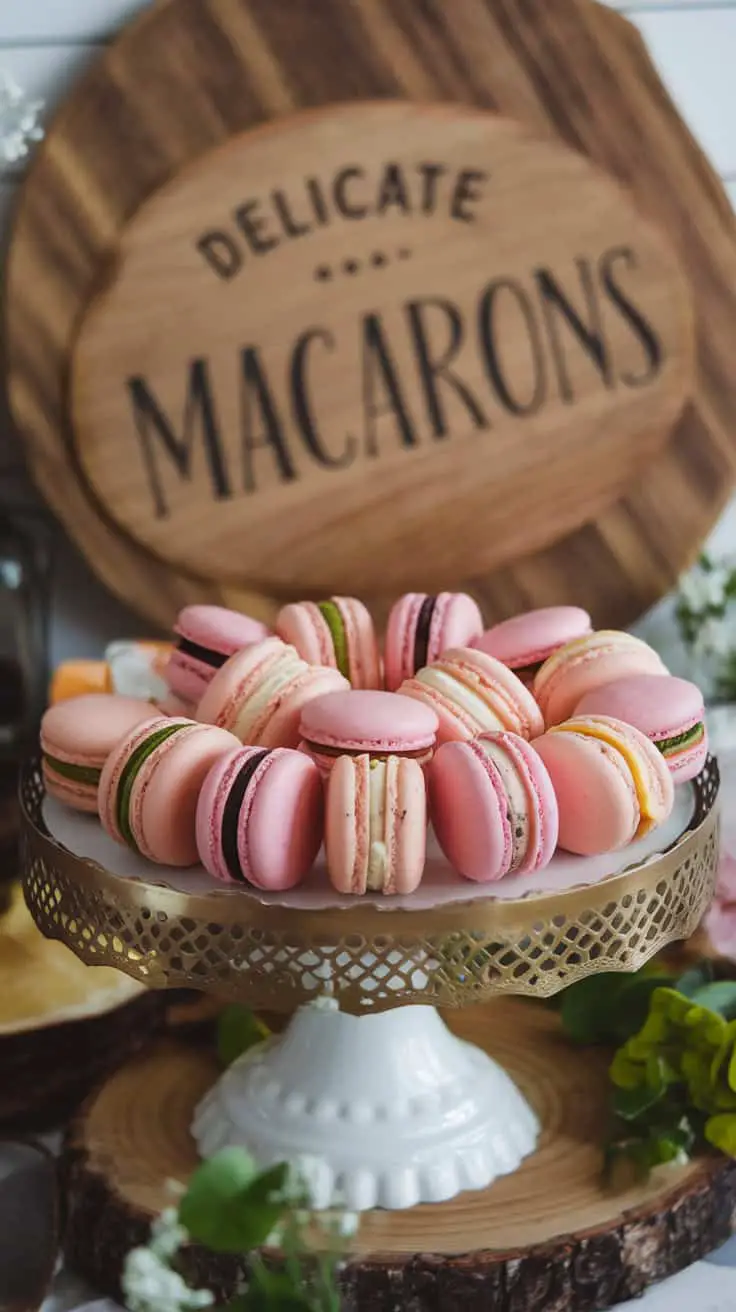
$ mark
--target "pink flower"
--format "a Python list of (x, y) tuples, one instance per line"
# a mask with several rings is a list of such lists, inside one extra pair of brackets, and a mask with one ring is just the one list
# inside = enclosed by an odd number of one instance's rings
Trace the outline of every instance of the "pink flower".
[(721, 956), (736, 959), (736, 858), (726, 853), (721, 860), (715, 896), (711, 907), (704, 920), (704, 926), (714, 949)]

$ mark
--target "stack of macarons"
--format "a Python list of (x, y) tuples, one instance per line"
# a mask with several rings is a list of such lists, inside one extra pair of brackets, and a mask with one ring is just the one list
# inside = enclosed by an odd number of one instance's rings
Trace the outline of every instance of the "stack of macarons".
[(453, 868), (464, 878), (484, 883), (541, 869), (559, 847), (582, 856), (618, 850), (663, 822), (672, 811), (675, 784), (694, 778), (705, 764), (708, 748), (702, 695), (692, 683), (671, 677), (652, 647), (626, 632), (593, 630), (589, 615), (577, 607), (553, 607), (521, 615), (485, 630), (478, 606), (467, 594), (406, 594), (390, 612), (382, 646), (367, 608), (358, 599), (341, 597), (284, 606), (271, 633), (260, 621), (217, 606), (189, 606), (178, 616), (165, 670), (169, 693), (157, 703), (106, 692), (61, 701), (44, 716), (41, 743), (46, 790), (68, 806), (98, 813), (108, 834), (156, 863), (184, 866), (200, 860), (215, 879), (274, 891), (292, 887), (307, 876), (323, 843), (331, 882), (340, 893), (412, 893), (423, 877), (428, 822)]

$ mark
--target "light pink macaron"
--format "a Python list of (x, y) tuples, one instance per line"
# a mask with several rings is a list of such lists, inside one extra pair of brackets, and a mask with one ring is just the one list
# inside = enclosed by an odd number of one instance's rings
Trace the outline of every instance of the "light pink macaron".
[(428, 771), (430, 817), (441, 847), (453, 867), (465, 878), (482, 883), (496, 881), (509, 874), (529, 874), (546, 866), (554, 855), (558, 838), (558, 810), (555, 792), (543, 762), (527, 741), (509, 732), (483, 735), (467, 742), (449, 742), (439, 748)]
[(672, 676), (643, 674), (628, 676), (586, 694), (575, 709), (575, 715), (602, 715), (611, 717), (632, 725), (647, 736), (663, 756), (676, 784), (683, 783), (696, 777), (704, 767), (708, 753), (708, 737), (703, 696), (698, 687), (692, 682)]
[(350, 685), (337, 669), (310, 665), (300, 657), (295, 649), (274, 636), (237, 653), (218, 671), (208, 687), (198, 708), (197, 719), (204, 723), (215, 724), (232, 732), (242, 743), (265, 747), (298, 747), (300, 740), (299, 724), (302, 712), (308, 702), (325, 694), (347, 689)]
[(238, 747), (224, 754), (210, 770), (199, 796), (196, 820), (197, 845), (201, 861), (212, 876), (227, 883), (250, 884), (268, 892), (290, 889), (302, 881), (311, 869), (324, 837), (324, 799), (321, 779), (315, 764), (306, 756), (293, 750)]
[(482, 733), (502, 731), (512, 732), (530, 740), (543, 732), (544, 726), (540, 710), (533, 696), (518, 677), (498, 660), (477, 649), (451, 649), (439, 660), (419, 671), (401, 686), (400, 694), (419, 699), (435, 711), (439, 720), (438, 742), (470, 739)]
[(409, 593), (403, 596), (395, 603), (389, 615), (384, 648), (385, 680), (388, 690), (396, 691), (404, 681), (411, 678), (421, 668), (437, 660), (449, 649), (473, 646), (483, 630), (483, 619), (477, 603), (465, 593), (443, 593), (435, 595)]
[(332, 884), (339, 893), (361, 895), (372, 892), (388, 895), (409, 894), (415, 891), (422, 879), (425, 860), (427, 820), (426, 786), (423, 769), (416, 761), (394, 756), (374, 760), (365, 755), (339, 757), (330, 775), (327, 786), (325, 837), (327, 867)]
[(585, 695), (619, 678), (634, 674), (668, 674), (667, 669), (656, 652), (644, 641), (628, 633), (619, 631), (596, 631), (573, 641), (558, 649), (542, 666), (535, 677), (533, 689), (548, 728), (569, 718)]
[(560, 647), (591, 632), (592, 626), (589, 614), (581, 608), (572, 606), (555, 606), (527, 612), (501, 622), (489, 629), (472, 645), (501, 661), (516, 673), (527, 686), (531, 685), (541, 665)]
[(380, 689), (383, 684), (378, 644), (372, 618), (364, 604), (355, 598), (333, 597), (323, 602), (300, 602), (285, 606), (278, 615), (276, 625), (277, 632), (284, 641), (294, 646), (302, 658), (311, 664), (338, 669), (355, 689)]
[(269, 636), (270, 630), (260, 622), (233, 610), (211, 605), (190, 605), (180, 612), (174, 629), (175, 645), (165, 670), (165, 676), (172, 692), (186, 704), (196, 706), (216, 671), (236, 652)]
[(223, 754), (238, 746), (237, 740), (224, 730), (183, 719), (156, 717), (138, 726), (121, 741), (108, 758), (100, 779), (98, 798), (99, 815), (104, 827), (111, 837), (156, 863), (181, 867), (192, 865), (197, 862), (196, 813), (200, 790), (210, 769)]
[(554, 727), (532, 744), (546, 766), (558, 801), (560, 846), (578, 855), (591, 856), (621, 849), (660, 826), (671, 813), (674, 800), (674, 784), (664, 758), (647, 737), (634, 727), (609, 717), (588, 715), (578, 716)]
[(302, 712), (300, 730), (304, 748), (316, 762), (325, 777), (341, 755), (398, 756), (415, 758), (422, 765), (430, 760), (436, 744), (438, 719), (433, 710), (415, 699), (377, 690), (352, 690), (333, 693), (310, 702)]
[(143, 700), (110, 693), (80, 695), (58, 703), (47, 710), (42, 719), (40, 733), (43, 777), (47, 792), (69, 807), (80, 811), (93, 813), (97, 812), (97, 796), (101, 774), (108, 757), (119, 741), (136, 726), (150, 719), (154, 711), (150, 703)]

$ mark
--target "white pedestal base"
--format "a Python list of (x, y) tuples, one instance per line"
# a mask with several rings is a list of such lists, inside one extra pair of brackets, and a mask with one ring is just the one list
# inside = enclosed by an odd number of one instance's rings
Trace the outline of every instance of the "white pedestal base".
[(252, 1050), (230, 1067), (197, 1108), (192, 1132), (204, 1158), (227, 1146), (242, 1145), (263, 1165), (306, 1158), (305, 1169), (315, 1209), (342, 1206), (358, 1211), (379, 1207), (394, 1209), (447, 1200), (464, 1190), (485, 1188), (500, 1176), (513, 1172), (536, 1146), (539, 1130), (537, 1117), (504, 1070), (479, 1049), (454, 1037), (433, 1007), (412, 1006), (360, 1017), (340, 1013), (332, 999), (323, 999), (298, 1011), (284, 1034)]

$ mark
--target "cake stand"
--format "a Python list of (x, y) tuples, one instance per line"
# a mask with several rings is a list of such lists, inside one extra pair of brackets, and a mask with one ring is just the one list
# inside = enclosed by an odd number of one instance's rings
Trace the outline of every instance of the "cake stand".
[(284, 1033), (239, 1059), (201, 1100), (194, 1117), (193, 1136), (205, 1157), (230, 1144), (244, 1144), (263, 1164), (300, 1157), (317, 1208), (343, 1203), (352, 1209), (399, 1208), (450, 1199), (463, 1190), (481, 1189), (514, 1170), (536, 1146), (540, 1128), (537, 1115), (502, 1067), (473, 1045), (454, 1037), (437, 1011), (514, 993), (542, 999), (596, 970), (635, 970), (666, 945), (693, 933), (712, 898), (718, 858), (717, 765), (712, 758), (694, 786), (681, 790), (669, 825), (616, 858), (586, 859), (557, 855), (547, 871), (484, 888), (460, 880), (431, 848), (422, 889), (407, 899), (340, 899), (319, 868), (307, 885), (288, 894), (269, 895), (218, 885), (203, 870), (173, 871), (152, 865), (109, 840), (96, 819), (70, 812), (45, 796), (38, 765), (27, 768), (22, 784), (25, 894), (32, 913), (45, 935), (62, 939), (86, 962), (114, 966), (153, 987), (192, 987), (293, 1016)]

